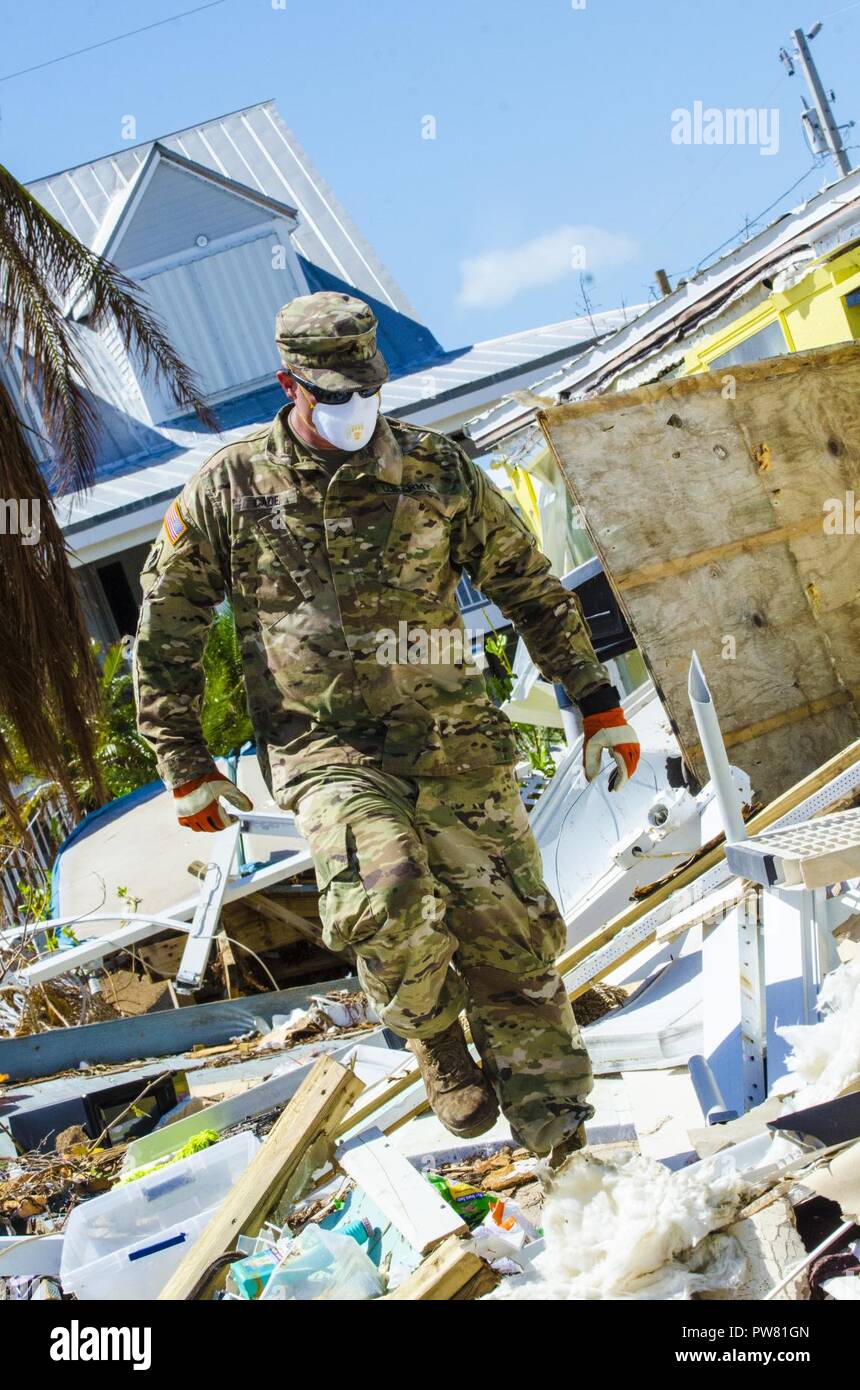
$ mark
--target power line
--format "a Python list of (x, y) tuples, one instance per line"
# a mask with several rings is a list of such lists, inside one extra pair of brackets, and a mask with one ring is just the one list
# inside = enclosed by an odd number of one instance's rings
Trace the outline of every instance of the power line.
[[(680, 272), (679, 279), (692, 273), (698, 273), (702, 266), (708, 263), (722, 251), (725, 247), (735, 243), (738, 237), (751, 230), (771, 211), (797, 188), (811, 173), (822, 167), (821, 163), (815, 162), (788, 188), (754, 218), (746, 222), (744, 227), (735, 232), (716, 248), (702, 257), (699, 262), (688, 267), (685, 271)], [(673, 277), (677, 274), (672, 272)]]
[(152, 30), (188, 16), (210, 9), (227, 2), (227, 0), (210, 0), (207, 3), (115, 36), (28, 67), (0, 76), (0, 82), (4, 82), (20, 76), (34, 72), (115, 43), (127, 38)]
[(860, 7), (860, 0), (854, 0), (854, 3), (845, 6), (837, 10), (821, 16), (822, 20), (832, 18)]

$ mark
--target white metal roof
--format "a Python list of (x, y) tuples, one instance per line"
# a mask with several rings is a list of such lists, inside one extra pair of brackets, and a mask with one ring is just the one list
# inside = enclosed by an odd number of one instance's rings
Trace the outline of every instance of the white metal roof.
[(383, 392), (383, 406), (387, 413), (397, 413), (406, 408), (415, 411), (425, 405), (438, 404), (463, 390), (482, 382), (502, 382), (508, 377), (521, 374), (523, 369), (536, 370), (555, 361), (566, 360), (577, 347), (582, 348), (627, 323), (639, 310), (618, 309), (566, 320), (474, 344), (414, 372), (403, 375), (388, 383)]
[(91, 161), (34, 181), (28, 187), (50, 212), (87, 245), (93, 246), (114, 199), (126, 191), (156, 143), (199, 165), (210, 168), (224, 177), (298, 210), (302, 225), (295, 237), (297, 251), (318, 266), (411, 318), (418, 317), (408, 300), (370, 248), (281, 117), (272, 99), (139, 145), (130, 146)]

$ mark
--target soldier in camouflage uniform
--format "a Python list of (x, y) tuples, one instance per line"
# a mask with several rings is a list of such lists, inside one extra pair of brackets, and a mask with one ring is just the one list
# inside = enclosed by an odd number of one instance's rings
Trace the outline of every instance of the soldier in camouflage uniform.
[[(230, 598), (241, 645), (248, 705), (264, 775), (279, 806), (293, 810), (313, 852), (326, 945), (355, 953), (360, 981), (385, 1025), (411, 1041), (436, 1112), (452, 1132), (467, 1137), (486, 1131), (502, 1106), (517, 1139), (540, 1155), (579, 1145), (590, 1113), (591, 1068), (554, 960), (565, 943), (565, 925), (542, 877), (541, 861), (512, 770), (517, 755), (511, 723), (488, 697), (483, 676), (466, 647), (455, 591), (462, 570), (514, 622), (546, 679), (561, 683), (584, 712), (590, 772), (595, 775), (604, 746), (613, 754), (621, 781), (634, 770), (638, 748), (604, 668), (595, 656), (577, 598), (553, 576), (532, 535), (485, 473), (446, 435), (377, 415), (378, 389), (389, 373), (375, 343), (376, 320), (366, 303), (329, 291), (296, 299), (277, 314), (276, 337), (285, 370), (278, 375), (291, 399), (272, 424), (216, 451), (170, 508), (142, 573), (144, 597), (134, 653), (140, 730), (156, 750), (160, 774), (176, 796), (180, 821), (197, 829), (216, 830), (229, 822), (217, 796), (245, 799), (219, 776), (201, 735), (199, 712), (204, 683), (201, 658), (214, 606)], [(483, 1067), (472, 1062), (458, 1017), (464, 1008)]]

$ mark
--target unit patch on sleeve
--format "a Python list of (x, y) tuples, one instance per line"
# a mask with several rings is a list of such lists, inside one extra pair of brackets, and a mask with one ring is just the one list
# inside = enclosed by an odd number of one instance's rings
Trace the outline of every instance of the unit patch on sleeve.
[(175, 500), (170, 506), (164, 517), (164, 530), (171, 545), (175, 545), (188, 529), (188, 524), (182, 514), (178, 500)]

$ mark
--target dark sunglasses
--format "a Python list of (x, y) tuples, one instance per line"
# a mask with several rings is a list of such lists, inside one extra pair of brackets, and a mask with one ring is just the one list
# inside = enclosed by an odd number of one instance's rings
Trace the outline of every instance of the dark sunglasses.
[[(292, 372), (293, 379), (305, 389), (318, 403), (334, 405), (347, 403), (356, 392), (351, 390), (326, 390), (304, 380)], [(368, 399), (377, 394), (380, 388), (376, 386), (357, 389), (357, 393), (361, 398)]]

